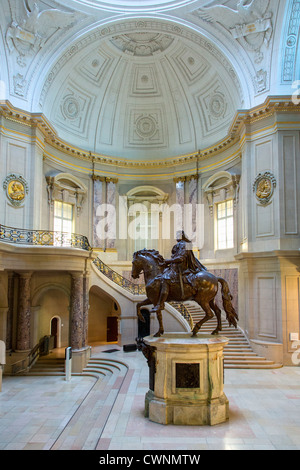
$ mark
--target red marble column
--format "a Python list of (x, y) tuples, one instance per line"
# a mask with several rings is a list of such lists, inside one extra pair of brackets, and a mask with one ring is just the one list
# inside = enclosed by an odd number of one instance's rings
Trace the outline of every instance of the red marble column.
[(73, 350), (81, 350), (84, 346), (84, 310), (83, 279), (83, 273), (81, 272), (71, 273), (72, 278), (71, 285), (70, 312), (71, 327), (70, 338), (70, 345)]
[(19, 351), (30, 350), (31, 346), (30, 341), (31, 313), (30, 296), (30, 281), (32, 274), (31, 272), (25, 272), (20, 274), (19, 279), (19, 294), (18, 305), (17, 328), (17, 336), (16, 349)]
[(87, 347), (88, 337), (88, 320), (89, 300), (89, 275), (87, 272), (83, 278), (83, 347)]

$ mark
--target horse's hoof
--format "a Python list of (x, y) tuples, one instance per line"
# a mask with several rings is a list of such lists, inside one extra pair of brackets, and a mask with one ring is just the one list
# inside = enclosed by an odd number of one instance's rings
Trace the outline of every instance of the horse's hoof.
[(213, 335), (218, 335), (219, 334), (219, 330), (215, 330), (210, 334)]
[(161, 337), (161, 335), (158, 331), (157, 333), (152, 336), (154, 337)]

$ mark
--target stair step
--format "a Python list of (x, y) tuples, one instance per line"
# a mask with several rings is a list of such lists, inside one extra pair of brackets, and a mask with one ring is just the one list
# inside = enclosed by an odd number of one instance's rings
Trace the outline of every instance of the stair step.
[[(227, 345), (224, 348), (224, 368), (229, 369), (265, 369), (278, 368), (282, 366), (257, 355), (252, 349), (247, 339), (241, 330), (228, 325), (226, 319), (222, 318), (222, 331), (218, 334), (221, 336), (227, 337), (229, 341)], [(193, 302), (186, 302), (184, 305), (191, 315), (194, 325), (204, 318), (205, 312)], [(200, 330), (200, 333), (211, 334), (213, 330), (217, 327), (217, 319), (215, 316), (203, 324)], [(180, 303), (174, 304), (173, 305), (176, 309), (176, 305), (180, 308)]]
[(65, 376), (65, 359), (58, 357), (51, 357), (41, 356), (35, 363), (27, 373), (27, 375), (36, 376), (44, 375), (47, 376)]
[(242, 364), (224, 364), (224, 368), (227, 369), (277, 369), (282, 367), (282, 364), (270, 363), (272, 364), (249, 364), (245, 362)]

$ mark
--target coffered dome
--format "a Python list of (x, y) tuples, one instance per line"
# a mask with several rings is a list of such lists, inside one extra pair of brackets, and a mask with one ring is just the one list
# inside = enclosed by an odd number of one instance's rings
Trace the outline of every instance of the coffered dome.
[(139, 20), (132, 19), (100, 28), (76, 41), (64, 55), (54, 64), (45, 81), (40, 98), (40, 107), (56, 129), (60, 137), (76, 146), (101, 154), (133, 159), (156, 159), (191, 153), (211, 145), (226, 136), (235, 112), (242, 104), (243, 97), (239, 80), (231, 65), (218, 48), (205, 38), (188, 29), (167, 21)]

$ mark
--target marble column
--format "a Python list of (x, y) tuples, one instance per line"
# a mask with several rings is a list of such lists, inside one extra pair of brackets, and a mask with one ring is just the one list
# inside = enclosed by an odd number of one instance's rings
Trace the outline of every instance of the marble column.
[(175, 224), (175, 228), (174, 233), (175, 231), (175, 238), (176, 236), (176, 232), (180, 230), (183, 230), (184, 226), (184, 214), (185, 192), (185, 182), (186, 178), (184, 177), (177, 177), (179, 178), (174, 178), (174, 181), (176, 185), (176, 203)]
[(87, 347), (88, 337), (88, 321), (89, 301), (89, 273), (86, 273), (83, 278), (83, 347)]
[(189, 217), (186, 221), (186, 230), (187, 236), (191, 239), (196, 242), (197, 228), (197, 218), (198, 186), (198, 175), (187, 176), (188, 195), (189, 213)]
[(93, 175), (93, 180), (93, 236), (93, 248), (104, 248), (104, 237), (99, 229), (98, 222), (99, 217), (97, 214), (98, 209), (104, 202), (104, 192), (105, 178), (103, 177)]
[(13, 346), (12, 342), (13, 330), (13, 322), (14, 300), (14, 291), (15, 279), (15, 275), (12, 271), (8, 275), (8, 295), (7, 293), (8, 301), (7, 319), (6, 332), (6, 350), (11, 351)]
[(114, 178), (105, 178), (106, 184), (106, 204), (111, 208), (108, 212), (107, 217), (107, 226), (109, 231), (106, 237), (106, 248), (110, 249), (115, 248), (116, 236), (116, 185), (118, 180)]
[(24, 272), (19, 275), (19, 292), (18, 303), (17, 326), (17, 333), (16, 350), (23, 351), (30, 350), (31, 346), (30, 340), (31, 318), (30, 291), (30, 282), (32, 274), (31, 272)]
[(84, 346), (83, 342), (84, 334), (84, 308), (83, 301), (84, 297), (83, 292), (83, 272), (74, 272), (70, 274), (72, 275), (71, 285), (70, 312), (71, 327), (70, 336), (70, 345), (73, 350), (81, 350)]

